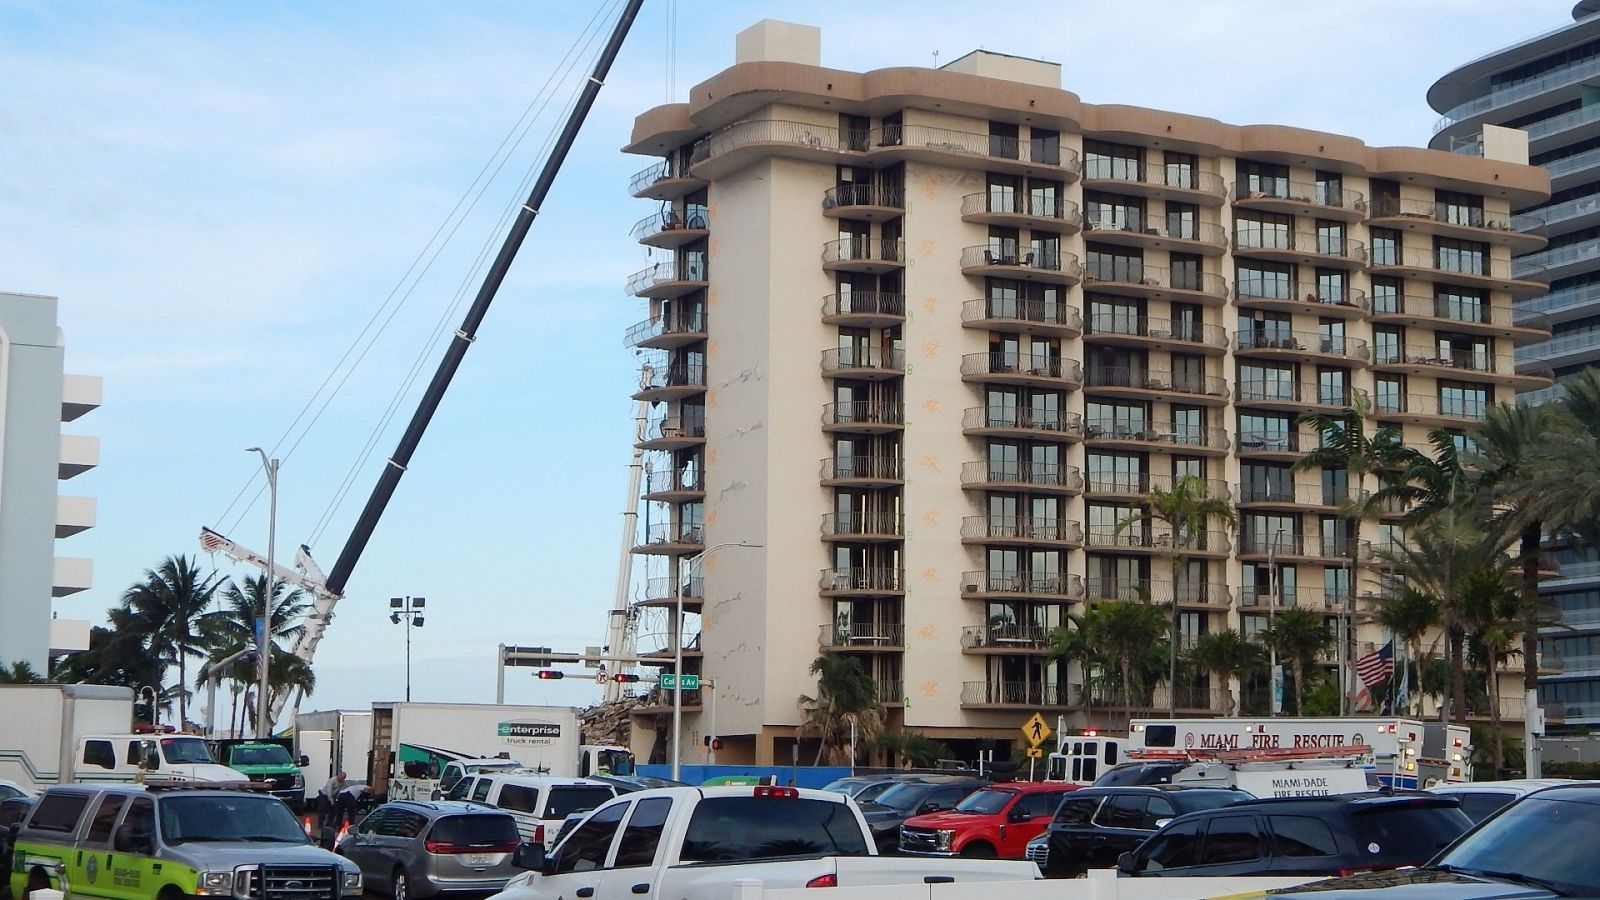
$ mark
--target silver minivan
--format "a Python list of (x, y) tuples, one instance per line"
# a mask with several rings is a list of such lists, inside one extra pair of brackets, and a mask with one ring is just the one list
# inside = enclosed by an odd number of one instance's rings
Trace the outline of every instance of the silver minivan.
[(481, 804), (446, 801), (395, 801), (375, 809), (335, 849), (361, 869), (368, 887), (386, 891), (396, 900), (453, 893), (494, 893), (502, 890), (509, 879), (523, 872), (513, 864), (513, 854), (521, 840), (515, 820), (507, 813)]

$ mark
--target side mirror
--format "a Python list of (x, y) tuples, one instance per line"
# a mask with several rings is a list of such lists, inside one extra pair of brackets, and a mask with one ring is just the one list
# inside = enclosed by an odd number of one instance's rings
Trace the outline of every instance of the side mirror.
[(161, 769), (161, 758), (158, 750), (152, 745), (146, 749), (140, 767), (148, 771), (156, 771)]
[(1138, 872), (1138, 867), (1135, 855), (1131, 850), (1120, 854), (1117, 861), (1117, 868), (1120, 873), (1127, 874), (1134, 874)]
[(296, 762), (297, 767), (304, 768), (309, 767), (311, 763), (308, 755), (300, 755)]
[(1032, 817), (1027, 814), (1024, 810), (1018, 809), (1012, 809), (1007, 816), (1009, 822), (1016, 823), (1021, 823), (1031, 821)]
[(542, 842), (522, 842), (517, 845), (513, 855), (513, 864), (518, 868), (526, 870), (537, 870), (542, 871), (545, 867), (546, 859), (545, 848)]
[(941, 811), (946, 808), (940, 804), (934, 801), (929, 801), (922, 804), (918, 809), (918, 814), (927, 814)]
[(1155, 822), (1155, 828), (1159, 830), (1167, 826), (1172, 821), (1171, 817), (1157, 819)]

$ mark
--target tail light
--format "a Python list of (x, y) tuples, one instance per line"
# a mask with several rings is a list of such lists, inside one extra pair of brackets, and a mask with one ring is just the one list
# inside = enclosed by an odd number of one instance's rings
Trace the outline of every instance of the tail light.
[(532, 842), (537, 843), (544, 843), (546, 839), (546, 832), (544, 824), (540, 824), (535, 827)]
[(805, 888), (833, 888), (838, 887), (838, 879), (835, 873), (830, 873), (813, 878), (806, 883)]
[(516, 849), (516, 843), (484, 844), (475, 845), (469, 844), (459, 844), (451, 842), (430, 840), (424, 842), (424, 847), (427, 852), (435, 854), (492, 853), (513, 853)]
[(785, 798), (794, 799), (800, 796), (798, 789), (791, 787), (765, 786), (758, 786), (753, 789), (755, 797)]

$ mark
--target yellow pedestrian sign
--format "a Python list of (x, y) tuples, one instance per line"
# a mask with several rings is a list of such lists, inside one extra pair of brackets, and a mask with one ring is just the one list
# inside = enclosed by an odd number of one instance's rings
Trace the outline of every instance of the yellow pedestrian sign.
[(1052, 734), (1052, 730), (1042, 715), (1037, 712), (1021, 726), (1021, 730), (1030, 746), (1036, 748), (1043, 744)]

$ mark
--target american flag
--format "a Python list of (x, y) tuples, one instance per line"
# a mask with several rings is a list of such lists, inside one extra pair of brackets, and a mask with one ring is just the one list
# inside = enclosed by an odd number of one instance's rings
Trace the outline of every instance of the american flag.
[(1392, 640), (1380, 648), (1360, 658), (1356, 664), (1356, 670), (1359, 677), (1366, 686), (1371, 687), (1388, 680), (1393, 675), (1393, 641)]

